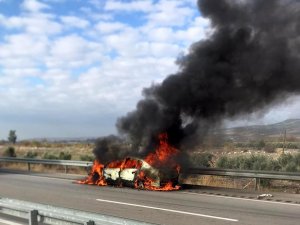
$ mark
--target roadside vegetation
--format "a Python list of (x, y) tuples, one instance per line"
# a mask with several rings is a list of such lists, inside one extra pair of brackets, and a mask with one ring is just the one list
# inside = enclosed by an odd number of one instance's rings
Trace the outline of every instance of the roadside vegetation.
[[(242, 142), (236, 142), (229, 140), (221, 142), (215, 142), (212, 138), (201, 146), (189, 151), (189, 167), (205, 167), (246, 170), (264, 170), (275, 171), (300, 172), (300, 142), (298, 139), (292, 140), (288, 140), (284, 143), (271, 139)], [(0, 141), (0, 156), (11, 157), (17, 157), (41, 159), (68, 160), (94, 161), (95, 157), (93, 151), (96, 145), (92, 142), (80, 142), (76, 143), (60, 142), (50, 142), (46, 140), (31, 140), (14, 142), (14, 138), (15, 132), (10, 132), (9, 138), (5, 141)], [(247, 186), (251, 180), (247, 179), (209, 176), (202, 176), (191, 180), (195, 183), (203, 185), (242, 188), (246, 186), (253, 189), (253, 183)], [(285, 190), (296, 185), (296, 187), (292, 189), (300, 191), (300, 184), (284, 181), (274, 181), (261, 179), (259, 182), (260, 187), (264, 188), (279, 187), (279, 190)], [(40, 165), (32, 165), (32, 171), (47, 172), (51, 171), (64, 172), (64, 168), (60, 166)], [(0, 167), (3, 166), (10, 168), (27, 170), (27, 164), (1, 164)], [(86, 174), (85, 169), (75, 168), (71, 168), (67, 170), (71, 173)]]
[(4, 150), (3, 155), (5, 157), (16, 157), (16, 155), (15, 148), (10, 146), (8, 147)]
[(253, 155), (255, 154), (249, 155), (229, 156), (222, 156), (216, 160), (216, 168), (234, 169), (245, 170), (258, 170), (277, 171), (296, 172), (300, 172), (300, 153), (294, 154), (286, 153), (288, 154), (281, 154), (278, 158), (274, 159), (269, 156), (265, 155)]

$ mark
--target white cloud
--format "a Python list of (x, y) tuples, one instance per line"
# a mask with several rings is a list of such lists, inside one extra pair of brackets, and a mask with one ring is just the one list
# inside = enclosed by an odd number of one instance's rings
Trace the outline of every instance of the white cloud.
[(155, 26), (182, 26), (186, 24), (194, 15), (194, 11), (191, 7), (186, 7), (181, 1), (177, 1), (161, 0), (155, 5), (154, 9), (148, 16), (147, 14), (148, 22), (151, 24)]
[[(49, 120), (64, 119), (65, 123), (85, 119), (93, 120), (89, 127), (94, 131), (95, 122), (109, 124), (106, 129), (112, 131), (115, 118), (133, 109), (136, 103), (141, 97), (141, 90), (153, 83), (159, 83), (169, 74), (176, 72), (177, 68), (174, 62), (178, 54), (189, 46), (190, 41), (205, 36), (205, 22), (193, 15), (188, 15), (189, 10), (186, 1), (133, 1), (129, 2), (121, 1), (110, 1), (102, 2), (95, 8), (88, 4), (74, 11), (56, 13), (52, 0), (46, 0), (49, 7), (40, 1), (25, 2), (20, 13), (13, 16), (0, 15), (0, 23), (5, 33), (0, 40), (0, 87), (5, 89), (0, 95), (5, 101), (0, 102), (1, 110), (0, 119), (4, 112), (9, 113), (15, 109), (24, 111), (25, 120), (29, 118), (34, 123), (38, 117), (43, 125)], [(130, 16), (137, 11), (136, 18), (140, 21), (131, 21)], [(125, 13), (126, 19), (120, 21), (119, 13)], [(50, 9), (46, 14), (44, 9)]]
[(64, 67), (74, 68), (82, 66), (85, 66), (101, 59), (102, 55), (102, 49), (101, 44), (85, 40), (85, 39), (77, 35), (71, 35), (65, 36), (59, 38), (53, 42), (50, 51), (50, 55), (47, 59), (46, 64), (49, 68), (57, 67), (66, 68)]
[(6, 42), (4, 44), (0, 45), (0, 57), (7, 57), (7, 58), (11, 57), (11, 58), (23, 56), (35, 58), (39, 57), (45, 54), (46, 54), (47, 48), (47, 38), (43, 37), (34, 37), (28, 34), (17, 34), (15, 35), (6, 36), (5, 38)]
[(198, 41), (207, 37), (212, 33), (212, 27), (211, 29), (209, 20), (205, 19), (201, 17), (196, 17), (194, 21), (191, 24), (191, 26), (184, 30), (179, 30), (175, 32), (175, 34), (176, 40), (186, 44), (189, 44)]
[(104, 8), (105, 10), (114, 11), (128, 12), (137, 11), (148, 12), (152, 10), (153, 6), (153, 4), (151, 0), (140, 0), (128, 2), (125, 2), (112, 0), (111, 1), (107, 1)]
[(36, 75), (39, 70), (39, 66), (43, 63), (44, 58), (47, 53), (48, 49), (48, 39), (45, 37), (35, 37), (28, 34), (16, 34), (14, 35), (7, 36), (4, 38), (6, 42), (0, 43), (0, 73), (6, 76), (17, 76)]
[(98, 8), (96, 9), (101, 9), (105, 3), (103, 2), (105, 1), (93, 0), (88, 0), (88, 4), (89, 2), (92, 6)]
[(107, 34), (116, 32), (124, 30), (126, 27), (127, 29), (127, 25), (123, 23), (117, 22), (98, 22), (100, 23), (96, 24), (95, 28), (101, 32), (102, 33)]
[(84, 19), (78, 17), (72, 16), (63, 16), (62, 15), (61, 20), (67, 27), (74, 27), (83, 29), (88, 27), (90, 24), (90, 22)]
[(38, 12), (44, 9), (46, 9), (51, 8), (46, 4), (36, 0), (24, 0), (23, 5), (22, 3), (22, 8), (29, 11), (34, 12)]
[(148, 36), (151, 41), (168, 42), (172, 42), (174, 39), (174, 32), (172, 28), (166, 27), (152, 27), (148, 29), (146, 28), (144, 32), (148, 34)]
[(174, 44), (160, 43), (152, 43), (151, 46), (151, 51), (153, 55), (153, 56), (160, 57), (172, 57), (176, 56), (180, 53), (180, 49), (181, 50), (179, 46)]
[(97, 11), (94, 11), (92, 8), (88, 7), (81, 7), (79, 10), (88, 18), (94, 21), (100, 21), (98, 20), (104, 21), (102, 20), (107, 21), (112, 20), (114, 16), (112, 15), (114, 14), (101, 12)]
[(103, 40), (106, 46), (114, 50), (119, 54), (117, 55), (126, 56), (130, 56), (139, 55), (139, 52), (138, 52), (133, 49), (142, 38), (141, 34), (138, 30), (132, 29), (127, 29), (117, 34), (111, 34), (103, 37)]
[(27, 32), (37, 34), (56, 34), (61, 32), (62, 30), (62, 25), (57, 22), (53, 20), (53, 18), (51, 14), (43, 14), (37, 13), (35, 14), (31, 14), (23, 16), (19, 16), (9, 17), (5, 18), (5, 20), (2, 20), (2, 23), (6, 28), (11, 29), (16, 29), (16, 28), (27, 31)]

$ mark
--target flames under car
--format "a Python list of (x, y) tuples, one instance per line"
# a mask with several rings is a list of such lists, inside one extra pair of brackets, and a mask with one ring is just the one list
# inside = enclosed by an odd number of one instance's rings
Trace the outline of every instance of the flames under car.
[(138, 188), (143, 189), (150, 184), (154, 188), (159, 188), (165, 186), (168, 182), (172, 181), (173, 186), (178, 184), (178, 174), (175, 170), (165, 169), (159, 169), (155, 168), (145, 161), (141, 159), (132, 157), (128, 157), (123, 160), (113, 162), (106, 165), (103, 170), (103, 175), (108, 185), (125, 186), (134, 187)]

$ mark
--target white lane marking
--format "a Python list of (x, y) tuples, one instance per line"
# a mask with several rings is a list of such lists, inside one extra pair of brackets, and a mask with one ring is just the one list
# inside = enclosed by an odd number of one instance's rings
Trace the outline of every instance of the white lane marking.
[(8, 220), (5, 220), (0, 218), (0, 223), (6, 224), (9, 225), (21, 225), (23, 224), (13, 222)]
[(157, 210), (170, 212), (182, 214), (191, 215), (196, 216), (209, 218), (223, 220), (235, 222), (239, 222), (238, 221), (237, 219), (234, 219), (222, 217), (208, 215), (195, 213), (184, 211), (175, 210), (171, 209), (162, 208), (158, 207), (154, 207), (145, 205), (141, 205), (129, 203), (123, 202), (114, 201), (102, 199), (96, 199), (97, 201), (111, 203), (115, 204), (126, 205), (136, 207), (151, 209)]
[(237, 197), (225, 196), (210, 194), (193, 193), (189, 192), (180, 192), (182, 193), (196, 195), (204, 196), (215, 197), (221, 198), (236, 199), (240, 200), (249, 201), (261, 202), (275, 204), (289, 205), (294, 206), (300, 206), (300, 204), (292, 203), (281, 202), (271, 201), (263, 200), (253, 199), (243, 198)]
[[(12, 175), (17, 175), (21, 177), (28, 176), (36, 178), (52, 179), (57, 180), (66, 180), (75, 181), (80, 180), (85, 178), (87, 176), (82, 175), (84, 176), (80, 178), (80, 176), (78, 179), (70, 177), (71, 178), (55, 177), (50, 177), (45, 175), (37, 174), (38, 175), (32, 174), (16, 174), (18, 173)], [(5, 173), (8, 174), (10, 173)]]

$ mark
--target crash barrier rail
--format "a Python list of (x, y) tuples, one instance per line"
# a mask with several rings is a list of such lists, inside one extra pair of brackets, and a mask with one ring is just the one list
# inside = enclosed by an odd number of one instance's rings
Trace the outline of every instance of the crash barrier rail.
[(152, 225), (149, 223), (141, 222), (134, 220), (100, 214), (93, 213), (70, 209), (66, 208), (58, 207), (42, 204), (29, 202), (6, 198), (0, 198), (0, 213), (11, 216), (28, 220), (28, 225), (38, 225), (38, 223), (58, 225), (84, 224), (85, 225), (101, 225), (106, 224), (111, 225), (113, 224), (124, 225), (128, 224), (133, 225)]
[(253, 178), (255, 182), (255, 190), (257, 190), (260, 179), (266, 179), (285, 180), (296, 181), (300, 181), (300, 173), (292, 172), (272, 171), (268, 171), (246, 170), (238, 170), (230, 169), (208, 168), (190, 168), (187, 172), (187, 174), (207, 175), (218, 176), (226, 176), (244, 178)]
[(93, 164), (93, 162), (88, 161), (84, 161), (64, 160), (58, 160), (38, 159), (25, 158), (9, 157), (0, 157), (0, 162), (13, 163), (24, 163), (28, 165), (28, 171), (32, 170), (31, 169), (31, 164), (37, 164), (56, 165), (60, 165), (64, 166), (65, 170), (65, 173), (69, 172), (68, 171), (68, 166), (83, 167), (84, 167), (88, 170)]
[[(189, 175), (193, 174), (204, 175), (221, 176), (225, 176), (245, 178), (253, 178), (255, 182), (255, 189), (257, 189), (260, 179), (274, 179), (281, 180), (300, 181), (300, 173), (275, 171), (266, 171), (244, 170), (223, 169), (215, 168), (189, 168), (183, 175)], [(88, 171), (88, 169), (93, 166), (93, 162), (87, 161), (60, 160), (55, 160), (33, 159), (24, 158), (6, 157), (0, 157), (0, 162), (7, 162), (28, 163), (28, 169), (30, 172), (30, 164), (42, 164), (57, 165), (61, 165), (65, 166), (65, 171), (67, 174), (67, 166), (73, 166), (86, 167)]]

